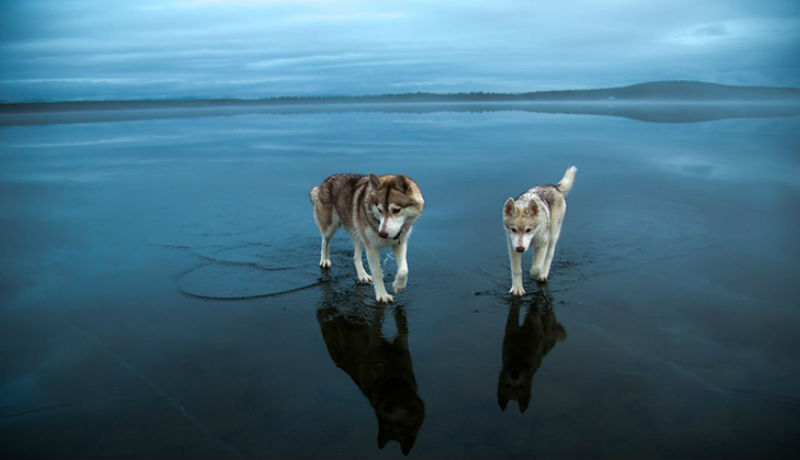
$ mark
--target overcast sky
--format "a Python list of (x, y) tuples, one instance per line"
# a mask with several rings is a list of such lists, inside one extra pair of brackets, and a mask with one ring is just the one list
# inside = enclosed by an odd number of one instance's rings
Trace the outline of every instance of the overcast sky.
[(443, 0), (365, 1), (357, 0), (0, 0), (0, 101), (217, 97), (255, 98), (288, 95), (352, 95), (425, 91), (436, 92), (484, 91), (505, 92), (609, 87), (656, 80), (697, 80), (729, 84), (800, 87), (800, 0), (581, 0), (577, 1)]

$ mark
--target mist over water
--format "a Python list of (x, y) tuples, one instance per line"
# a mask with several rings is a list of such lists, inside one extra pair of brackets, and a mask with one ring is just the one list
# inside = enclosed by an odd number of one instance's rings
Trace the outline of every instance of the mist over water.
[[(797, 360), (798, 232), (800, 119), (795, 111), (733, 108), (709, 113), (616, 103), (590, 105), (603, 110), (547, 110), (516, 104), (461, 106), (426, 104), (400, 110), (391, 104), (327, 110), (228, 108), (4, 115), (0, 129), (0, 280), (2, 356), (0, 360), (0, 444), (5, 457), (198, 457), (385, 458), (414, 457), (522, 458), (543, 457), (791, 457), (798, 452), (800, 367)], [(351, 243), (342, 230), (333, 240), (332, 270), (319, 270), (319, 239), (307, 193), (330, 173), (405, 173), (420, 185), (427, 205), (409, 240), (409, 286), (391, 305), (375, 305), (371, 286), (356, 285)], [(502, 202), (536, 184), (556, 182), (569, 164), (579, 167), (549, 282), (542, 286), (526, 278), (524, 299), (509, 298), (510, 273), (501, 220)], [(397, 268), (388, 252), (383, 254), (387, 287)], [(532, 255), (525, 253), (523, 267), (526, 276)]]

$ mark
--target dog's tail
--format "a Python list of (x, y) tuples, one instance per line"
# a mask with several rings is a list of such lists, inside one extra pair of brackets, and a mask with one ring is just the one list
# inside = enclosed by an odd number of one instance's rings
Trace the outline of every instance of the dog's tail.
[(310, 194), (309, 194), (312, 205), (316, 205), (319, 199), (319, 186), (316, 186), (311, 189)]
[(562, 179), (558, 182), (557, 187), (559, 191), (566, 195), (571, 189), (574, 183), (575, 177), (577, 170), (576, 166), (570, 166), (566, 171)]

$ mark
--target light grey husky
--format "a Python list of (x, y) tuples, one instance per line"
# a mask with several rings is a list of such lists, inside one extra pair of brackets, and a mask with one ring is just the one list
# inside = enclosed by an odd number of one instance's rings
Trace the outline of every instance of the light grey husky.
[[(392, 286), (395, 293), (399, 293), (406, 287), (408, 272), (406, 256), (408, 239), (415, 221), (422, 213), (424, 208), (424, 199), (418, 186), (414, 180), (402, 175), (369, 176), (356, 174), (334, 174), (310, 191), (310, 197), (314, 210), (314, 217), (322, 236), (320, 267), (328, 269), (331, 265), (329, 250), (330, 239), (342, 224), (349, 234), (354, 244), (354, 262), (359, 282), (366, 283), (373, 282), (377, 302), (392, 302), (394, 297), (385, 290), (380, 260), (380, 249), (391, 246), (397, 262), (397, 273)], [(361, 253), (365, 247), (371, 276), (364, 269)]]
[(569, 166), (562, 179), (556, 185), (541, 185), (530, 188), (515, 199), (509, 197), (503, 208), (503, 223), (506, 232), (512, 277), (511, 294), (519, 297), (525, 294), (522, 281), (521, 255), (533, 244), (534, 250), (533, 262), (530, 272), (531, 277), (543, 282), (547, 280), (566, 210), (566, 195), (572, 188), (577, 170), (575, 166)]

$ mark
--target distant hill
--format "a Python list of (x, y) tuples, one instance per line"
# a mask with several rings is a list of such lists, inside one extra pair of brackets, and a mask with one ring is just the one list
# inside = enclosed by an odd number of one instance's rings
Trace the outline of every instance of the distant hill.
[(741, 86), (735, 86), (693, 81), (661, 81), (637, 84), (623, 87), (589, 90), (574, 90), (525, 93), (521, 95), (527, 100), (579, 100), (583, 101), (616, 99), (621, 100), (656, 100), (695, 101), (748, 100), (766, 101), (791, 100), (800, 101), (800, 89), (792, 88)]
[(346, 98), (352, 100), (370, 102), (388, 101), (395, 102), (411, 101), (415, 102), (430, 101), (545, 101), (549, 102), (626, 100), (657, 101), (793, 101), (800, 102), (800, 89), (792, 88), (741, 86), (726, 85), (693, 81), (661, 81), (637, 84), (623, 87), (583, 90), (564, 90), (518, 93), (490, 93), (480, 92), (447, 94), (429, 93), (395, 94)]

